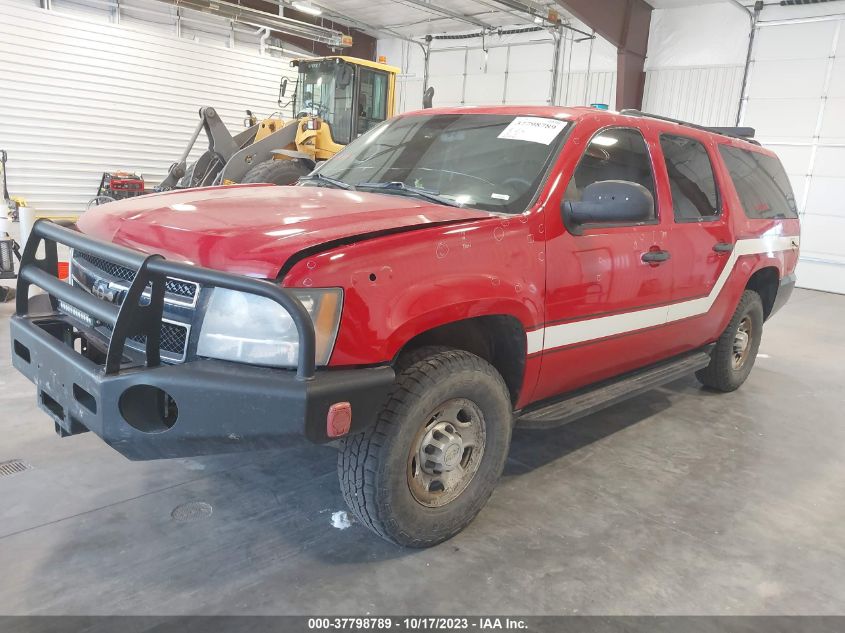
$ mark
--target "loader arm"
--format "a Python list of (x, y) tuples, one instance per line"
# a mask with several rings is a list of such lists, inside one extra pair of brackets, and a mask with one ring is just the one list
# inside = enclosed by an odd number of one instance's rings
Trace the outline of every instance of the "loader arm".
[(214, 108), (204, 107), (199, 110), (200, 121), (192, 135), (186, 148), (178, 161), (170, 166), (167, 177), (158, 185), (157, 190), (166, 190), (175, 188), (188, 171), (187, 160), (200, 134), (204, 130), (208, 139), (208, 148), (197, 160), (192, 167), (188, 187), (207, 186), (218, 180), (219, 172), (243, 146), (248, 144), (258, 131), (258, 125), (254, 125), (234, 136), (227, 129)]
[(243, 148), (233, 154), (223, 168), (219, 183), (240, 183), (248, 171), (260, 163), (272, 159), (274, 154), (278, 154), (280, 150), (288, 150), (295, 149), (299, 121), (293, 120), (275, 132), (254, 143)]

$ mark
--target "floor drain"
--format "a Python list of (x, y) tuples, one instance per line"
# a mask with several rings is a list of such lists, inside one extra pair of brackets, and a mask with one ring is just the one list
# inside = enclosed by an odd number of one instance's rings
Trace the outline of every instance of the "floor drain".
[(213, 509), (210, 504), (203, 502), (190, 502), (178, 506), (172, 511), (171, 516), (174, 520), (182, 522), (190, 522), (204, 519), (211, 516)]
[(13, 475), (30, 469), (31, 466), (20, 460), (13, 460), (0, 463), (0, 477)]

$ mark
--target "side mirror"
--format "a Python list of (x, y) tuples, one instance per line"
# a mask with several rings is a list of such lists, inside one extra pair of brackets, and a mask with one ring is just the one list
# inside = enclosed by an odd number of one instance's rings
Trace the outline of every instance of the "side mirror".
[(278, 102), (281, 104), (281, 99), (285, 96), (287, 87), (288, 81), (287, 77), (283, 77), (281, 80), (280, 85)]
[(637, 183), (619, 180), (608, 180), (593, 183), (584, 189), (581, 201), (564, 201), (561, 206), (562, 217), (565, 226), (570, 233), (577, 235), (582, 234), (582, 224), (629, 224), (647, 221), (654, 217), (654, 199), (649, 190)]
[(432, 85), (425, 90), (423, 97), (422, 104), (423, 109), (428, 109), (432, 108), (433, 104), (433, 98), (435, 89)]

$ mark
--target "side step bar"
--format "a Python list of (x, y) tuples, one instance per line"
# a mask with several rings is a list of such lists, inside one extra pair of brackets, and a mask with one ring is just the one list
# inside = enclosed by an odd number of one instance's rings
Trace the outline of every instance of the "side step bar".
[(538, 429), (551, 428), (564, 425), (627, 399), (688, 375), (707, 366), (710, 360), (710, 345), (708, 348), (694, 352), (626, 374), (620, 377), (578, 390), (555, 402), (536, 408), (523, 410), (517, 417), (516, 423), (519, 428)]

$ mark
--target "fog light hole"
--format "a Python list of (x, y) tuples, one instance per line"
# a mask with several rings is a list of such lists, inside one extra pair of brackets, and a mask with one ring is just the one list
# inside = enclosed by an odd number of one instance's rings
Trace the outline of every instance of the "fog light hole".
[(167, 431), (174, 426), (178, 417), (178, 408), (175, 400), (166, 391), (151, 385), (135, 385), (125, 390), (119, 399), (119, 409), (125, 421), (134, 428), (145, 433), (159, 433)]

